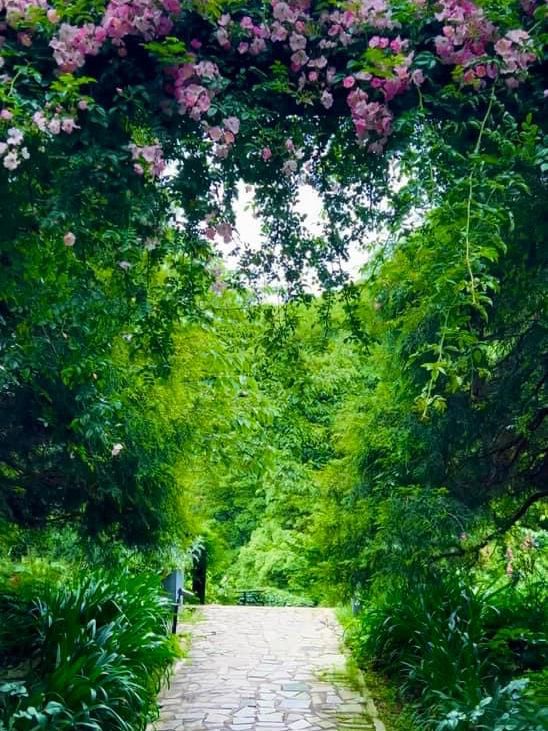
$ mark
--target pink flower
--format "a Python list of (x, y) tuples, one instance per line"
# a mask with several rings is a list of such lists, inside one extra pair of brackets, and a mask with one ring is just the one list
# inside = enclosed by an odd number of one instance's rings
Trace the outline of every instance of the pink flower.
[(11, 145), (16, 146), (20, 145), (24, 138), (23, 132), (17, 128), (9, 128), (8, 131), (7, 143)]
[(312, 71), (308, 73), (308, 78), (310, 82), (316, 82), (318, 79), (318, 72), (316, 71)]
[(333, 104), (334, 98), (333, 100), (333, 96), (329, 91), (325, 90), (322, 94), (320, 100), (321, 104), (323, 105), (325, 109), (330, 109)]
[(292, 33), (289, 40), (289, 44), (292, 51), (296, 52), (297, 51), (306, 49), (307, 42), (305, 37), (301, 35), (296, 33)]
[(196, 50), (198, 50), (202, 47), (202, 43), (199, 39), (195, 38), (193, 38), (190, 43), (191, 47)]
[(289, 175), (288, 176), (297, 171), (297, 162), (294, 160), (288, 160), (283, 164), (282, 169), (285, 175)]
[(223, 238), (224, 243), (228, 243), (232, 240), (233, 234), (233, 229), (231, 224), (226, 222), (218, 224), (216, 228), (217, 234)]
[(74, 246), (76, 239), (76, 238), (73, 232), (69, 231), (64, 235), (63, 240), (65, 246), (70, 247)]
[(250, 54), (257, 55), (266, 49), (266, 44), (263, 38), (255, 37), (250, 46)]
[(272, 156), (272, 152), (270, 148), (265, 146), (262, 150), (261, 155), (264, 162), (268, 161)]
[(288, 36), (288, 32), (278, 21), (274, 21), (271, 28), (271, 40), (274, 42), (281, 42), (286, 40)]
[(355, 78), (352, 76), (346, 76), (343, 81), (343, 84), (344, 88), (348, 89), (352, 88), (355, 84)]
[(309, 60), (308, 66), (311, 67), (320, 69), (324, 68), (327, 64), (327, 60), (325, 56), (322, 55), (317, 58)]
[(58, 13), (55, 9), (51, 8), (47, 11), (47, 18), (49, 22), (53, 24), (57, 24), (60, 20), (60, 17)]
[(81, 99), (78, 103), (78, 108), (82, 111), (84, 111), (88, 109), (88, 104), (87, 100), (83, 99)]
[(181, 6), (179, 0), (163, 0), (163, 4), (166, 10), (171, 14), (176, 15), (181, 12)]
[(225, 159), (228, 157), (229, 151), (229, 147), (226, 145), (220, 145), (222, 144), (218, 145), (214, 148), (214, 155), (220, 159)]
[(39, 130), (43, 131), (43, 132), (47, 130), (47, 120), (45, 116), (42, 111), (37, 111), (32, 115), (32, 120)]
[(32, 37), (27, 33), (26, 33), (20, 32), (22, 33), (18, 33), (17, 38), (19, 43), (24, 46), (28, 47), (32, 46)]
[(308, 62), (309, 58), (303, 50), (299, 50), (291, 55), (292, 70), (297, 71)]
[(219, 126), (215, 126), (210, 128), (209, 127), (208, 134), (214, 142), (217, 142), (221, 139), (222, 135), (222, 131), (220, 127)]
[(15, 170), (19, 165), (19, 161), (16, 153), (12, 151), (5, 156), (3, 160), (3, 164), (5, 168), (11, 171)]
[(0, 113), (0, 118), (3, 120), (8, 121), (12, 119), (13, 117), (13, 113), (7, 109), (2, 109)]
[(224, 119), (223, 122), (226, 128), (234, 134), (238, 134), (240, 127), (240, 121), (236, 116), (231, 116), (231, 117)]
[(244, 16), (240, 22), (240, 27), (245, 30), (252, 30), (254, 26), (253, 20), (248, 16)]
[(249, 51), (249, 43), (245, 42), (240, 42), (237, 49), (240, 54), (243, 54)]
[(74, 129), (80, 128), (76, 124), (74, 119), (66, 117), (67, 118), (63, 118), (61, 125), (62, 131), (70, 135)]
[(474, 82), (476, 77), (473, 69), (468, 69), (463, 75), (463, 79), (464, 83), (469, 84), (473, 83)]

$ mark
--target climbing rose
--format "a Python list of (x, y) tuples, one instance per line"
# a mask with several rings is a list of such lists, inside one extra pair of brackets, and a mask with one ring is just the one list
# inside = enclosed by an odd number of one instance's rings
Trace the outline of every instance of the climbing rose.
[(320, 100), (325, 109), (330, 109), (333, 104), (333, 96), (329, 91), (325, 90), (322, 94)]
[(63, 239), (65, 246), (70, 247), (74, 246), (76, 239), (75, 234), (70, 231), (64, 235)]
[(124, 446), (120, 443), (115, 443), (112, 448), (111, 451), (111, 455), (114, 457), (118, 456), (121, 452)]
[(233, 116), (224, 120), (225, 127), (234, 134), (238, 134), (240, 127), (240, 120)]
[(5, 168), (11, 171), (15, 170), (19, 165), (19, 161), (16, 154), (12, 151), (4, 157), (3, 164)]

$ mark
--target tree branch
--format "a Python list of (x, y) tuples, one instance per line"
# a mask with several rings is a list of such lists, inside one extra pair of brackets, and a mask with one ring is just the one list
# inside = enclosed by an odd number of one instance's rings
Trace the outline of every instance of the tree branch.
[(513, 514), (509, 516), (494, 530), (473, 547), (466, 548), (462, 547), (457, 547), (433, 557), (432, 561), (438, 561), (447, 558), (463, 557), (478, 552), (496, 538), (504, 534), (524, 516), (532, 505), (537, 502), (548, 497), (548, 490), (542, 490), (531, 495)]

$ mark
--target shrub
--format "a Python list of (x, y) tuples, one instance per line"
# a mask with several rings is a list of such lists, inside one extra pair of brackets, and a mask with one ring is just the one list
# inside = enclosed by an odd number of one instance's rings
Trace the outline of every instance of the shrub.
[(528, 680), (514, 680), (505, 686), (495, 685), (492, 694), (484, 696), (480, 702), (473, 708), (457, 707), (450, 711), (446, 715), (435, 727), (435, 731), (474, 731), (478, 729), (484, 729), (490, 731), (545, 731), (548, 723), (548, 709), (534, 706), (524, 694), (528, 684)]
[(397, 682), (404, 697), (415, 702), (421, 727), (425, 729), (466, 731), (480, 729), (488, 731), (535, 731), (537, 726), (530, 724), (535, 717), (525, 692), (529, 680), (511, 680), (512, 676), (540, 666), (546, 637), (536, 628), (512, 627), (512, 621), (525, 623), (524, 615), (529, 607), (533, 625), (540, 618), (537, 613), (538, 595), (518, 591), (511, 584), (493, 591), (474, 588), (457, 576), (447, 578), (433, 577), (405, 592), (391, 591), (384, 599), (382, 605), (365, 612), (349, 640), (362, 660), (367, 659)]
[(26, 613), (24, 645), (31, 648), (31, 662), (19, 682), (8, 682), (0, 686), (0, 727), (20, 731), (40, 728), (71, 729), (91, 729), (95, 731), (126, 731), (144, 729), (156, 710), (156, 695), (177, 653), (175, 645), (168, 634), (169, 604), (156, 577), (149, 575), (132, 576), (127, 570), (117, 574), (94, 570), (89, 576), (43, 590), (39, 596), (30, 601), (23, 595), (18, 606), (17, 595), (11, 591), (9, 608), (5, 618), (7, 625), (21, 628), (20, 617)]

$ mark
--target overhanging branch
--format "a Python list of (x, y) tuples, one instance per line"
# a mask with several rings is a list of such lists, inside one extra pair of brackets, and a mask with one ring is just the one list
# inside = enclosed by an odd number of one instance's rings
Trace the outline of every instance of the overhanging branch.
[(447, 558), (463, 557), (477, 553), (483, 548), (498, 537), (504, 534), (522, 518), (533, 504), (548, 497), (548, 490), (543, 490), (532, 494), (516, 511), (501, 522), (499, 526), (485, 537), (478, 543), (473, 546), (467, 548), (463, 547), (456, 547), (433, 557), (433, 561), (438, 561)]

